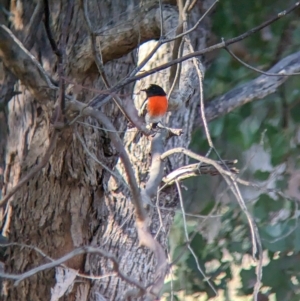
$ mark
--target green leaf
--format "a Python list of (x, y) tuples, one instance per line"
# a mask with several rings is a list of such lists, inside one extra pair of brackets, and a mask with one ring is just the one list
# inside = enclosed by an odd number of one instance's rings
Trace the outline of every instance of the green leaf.
[(267, 132), (268, 137), (269, 137), (271, 152), (271, 163), (275, 166), (283, 162), (290, 150), (290, 134), (286, 132), (287, 133), (285, 133), (281, 131), (273, 135), (271, 135)]
[(300, 226), (298, 223), (298, 225), (294, 231), (294, 252), (299, 252), (300, 250)]
[(274, 287), (274, 288), (287, 285), (286, 278), (288, 277), (285, 277), (284, 272), (281, 267), (281, 263), (280, 260), (274, 260), (264, 267), (263, 268), (263, 274), (262, 281), (264, 285), (265, 286)]
[(270, 172), (268, 171), (257, 170), (254, 174), (254, 178), (261, 181), (265, 181), (269, 178), (270, 174)]
[(290, 111), (291, 116), (294, 121), (296, 122), (300, 122), (300, 103), (296, 104), (295, 107), (294, 105)]
[(272, 212), (276, 212), (282, 208), (282, 203), (277, 200), (272, 199), (269, 195), (265, 194), (261, 194), (263, 195), (260, 195), (259, 199), (255, 204), (253, 210), (255, 217), (266, 222), (269, 220), (269, 216)]
[(242, 292), (246, 295), (251, 294), (253, 291), (254, 284), (256, 280), (255, 269), (253, 267), (249, 269), (242, 269), (240, 273), (241, 280), (242, 284)]
[(224, 118), (218, 118), (209, 124), (210, 131), (211, 137), (218, 137), (222, 134), (224, 126)]

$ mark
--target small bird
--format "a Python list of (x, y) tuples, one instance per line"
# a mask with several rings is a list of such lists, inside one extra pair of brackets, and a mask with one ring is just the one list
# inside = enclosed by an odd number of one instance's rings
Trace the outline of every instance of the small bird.
[(166, 113), (168, 108), (168, 99), (167, 99), (165, 91), (159, 86), (155, 84), (151, 84), (147, 89), (140, 90), (146, 92), (147, 98), (144, 102), (139, 111), (141, 116), (141, 114), (145, 109), (146, 105), (147, 107), (147, 113), (145, 117), (145, 122), (146, 120), (147, 125), (152, 124), (152, 128), (156, 128), (157, 125), (161, 120)]

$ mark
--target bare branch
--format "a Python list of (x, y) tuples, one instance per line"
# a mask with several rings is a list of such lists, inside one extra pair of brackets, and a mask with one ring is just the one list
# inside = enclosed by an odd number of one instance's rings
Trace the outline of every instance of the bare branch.
[(45, 26), (47, 35), (53, 51), (56, 54), (58, 61), (59, 89), (59, 96), (57, 102), (55, 115), (55, 122), (56, 124), (65, 122), (63, 116), (65, 109), (65, 83), (64, 68), (66, 48), (67, 33), (67, 29), (69, 25), (71, 17), (71, 14), (74, 4), (73, 0), (68, 2), (68, 7), (65, 19), (63, 23), (61, 39), (60, 40), (60, 50), (55, 41), (51, 31), (50, 24), (50, 12), (48, 0), (44, 0), (44, 4)]
[(48, 0), (43, 0), (44, 2), (44, 15), (45, 19), (44, 22), (47, 35), (49, 41), (52, 49), (58, 58), (59, 59), (63, 58), (62, 57), (62, 53), (60, 49), (58, 47), (55, 41), (51, 31), (50, 24), (50, 12)]
[[(224, 47), (235, 43), (242, 40), (259, 31), (265, 27), (273, 23), (298, 8), (300, 4), (300, 2), (296, 2), (293, 6), (286, 10), (278, 14), (274, 17), (258, 26), (253, 28), (237, 37), (226, 40), (219, 43), (198, 51), (189, 54), (177, 59), (173, 60), (170, 62), (163, 64), (159, 66), (136, 76), (127, 79), (121, 86), (124, 86), (130, 83), (141, 79), (157, 72), (165, 69), (172, 66), (172, 65), (177, 64), (197, 56), (200, 56), (206, 53), (219, 49), (224, 48)], [(114, 87), (113, 90), (114, 91), (121, 87)]]
[[(182, 0), (177, 0), (177, 4), (179, 12), (178, 23), (178, 27), (177, 25), (175, 36), (178, 36), (178, 39), (175, 39), (173, 46), (172, 53), (172, 60), (174, 60), (178, 58), (178, 57), (182, 55), (182, 51), (183, 47), (179, 47), (182, 46), (182, 37), (181, 35), (183, 31), (183, 22), (187, 20), (183, 20), (184, 15), (183, 11), (184, 9)], [(169, 84), (171, 87), (171, 91), (174, 87), (178, 87), (179, 83), (179, 75), (181, 67), (181, 64), (175, 64), (171, 66), (170, 71), (169, 80)]]
[(87, 146), (84, 142), (82, 138), (80, 136), (78, 132), (79, 131), (75, 131), (75, 134), (77, 138), (80, 142), (87, 154), (94, 160), (103, 168), (108, 171), (111, 175), (115, 177), (116, 180), (122, 182), (128, 189), (128, 186), (124, 179), (115, 173), (107, 166), (102, 162), (98, 160), (96, 156), (92, 153), (89, 150)]
[[(162, 179), (165, 183), (166, 185), (170, 185), (174, 183), (175, 180), (180, 180), (195, 176), (198, 176), (208, 174), (213, 176), (218, 175), (220, 174), (218, 170), (213, 166), (209, 164), (202, 163), (202, 164), (197, 163), (181, 167), (173, 171), (165, 177)], [(218, 164), (224, 169), (228, 169), (233, 173), (238, 173), (238, 169), (232, 166), (237, 163), (237, 160), (224, 160), (221, 162), (217, 161)]]
[(101, 112), (97, 111), (90, 107), (86, 107), (83, 103), (74, 100), (69, 102), (69, 108), (74, 111), (81, 111), (82, 116), (90, 116), (94, 118), (106, 128), (108, 129), (108, 134), (114, 146), (117, 150), (125, 168), (126, 174), (128, 178), (128, 182), (130, 186), (132, 195), (133, 196), (132, 201), (135, 207), (136, 211), (137, 219), (143, 221), (143, 222), (147, 219), (147, 215), (145, 210), (143, 206), (143, 202), (135, 177), (134, 172), (132, 168), (130, 160), (125, 150), (122, 142), (116, 130), (109, 119)]
[[(206, 11), (199, 19), (195, 24), (195, 25), (188, 30), (184, 32), (176, 34), (176, 36), (172, 38), (166, 39), (163, 40), (163, 44), (164, 43), (170, 42), (174, 40), (179, 39), (192, 32), (196, 29), (203, 20), (211, 11), (219, 1), (220, 0), (215, 0), (212, 4)], [(188, 8), (190, 7), (185, 7)], [(189, 8), (188, 10), (190, 10)], [(179, 33), (179, 30), (178, 31)]]
[(255, 285), (255, 289), (254, 296), (257, 301), (257, 295), (261, 284), (262, 272), (262, 247), (260, 238), (258, 230), (256, 225), (252, 216), (248, 210), (242, 197), (241, 193), (237, 184), (239, 181), (236, 176), (227, 170), (225, 170), (218, 164), (213, 160), (196, 154), (191, 151), (187, 150), (183, 148), (178, 148), (167, 151), (160, 157), (163, 159), (172, 154), (177, 152), (181, 152), (197, 160), (213, 165), (221, 174), (228, 185), (228, 186), (236, 198), (237, 202), (247, 218), (251, 233), (251, 238), (253, 250), (253, 258), (259, 257), (259, 262), (257, 268), (257, 281)]
[[(218, 0), (215, 1), (199, 19), (192, 28), (183, 32), (186, 26), (187, 18), (186, 14), (189, 9), (190, 5), (190, 1), (186, 1), (185, 5), (183, 7), (183, 0), (177, 1), (179, 10), (179, 23), (177, 27), (175, 37), (163, 40), (163, 43), (167, 43), (175, 40), (172, 52), (172, 61), (182, 56), (184, 40), (182, 38), (195, 30), (212, 9), (218, 1)], [(170, 69), (169, 83), (171, 88), (168, 94), (169, 98), (174, 88), (179, 86), (179, 76), (181, 69), (181, 64), (176, 65), (172, 65)]]
[[(177, 148), (174, 148), (169, 150), (165, 152), (161, 155), (161, 159), (163, 160), (169, 156), (176, 153), (182, 153), (194, 159), (207, 164), (214, 166), (218, 171), (218, 172), (222, 173), (223, 169), (216, 160), (215, 162), (214, 160), (201, 155), (199, 155), (187, 149), (180, 147)], [(229, 176), (231, 173), (226, 170), (224, 170), (225, 174)]]
[(13, 34), (6, 26), (0, 24), (0, 57), (7, 68), (17, 77), (22, 81), (33, 95), (37, 99), (45, 101), (54, 100), (55, 98), (55, 91), (58, 89), (51, 82), (50, 78), (42, 67), (38, 62), (33, 55), (31, 55), (17, 38)]
[[(0, 243), (0, 247), (10, 247), (17, 246), (23, 249), (23, 248), (27, 248), (33, 250), (44, 258), (45, 258), (50, 261), (53, 262), (56, 260), (49, 256), (39, 248), (35, 246), (21, 243), (9, 242), (11, 243)], [(117, 272), (114, 272), (103, 275), (98, 276), (92, 275), (83, 274), (75, 270), (74, 271), (78, 277), (94, 280), (97, 280), (102, 279), (108, 277), (114, 276), (118, 276)], [(60, 266), (66, 269), (70, 269), (68, 266), (62, 263), (61, 262)]]
[[(54, 99), (57, 87), (53, 86), (49, 77), (37, 61), (23, 46), (11, 32), (10, 30), (3, 25), (0, 25), (0, 37), (1, 41), (0, 46), (0, 57), (3, 61), (6, 67), (26, 85), (34, 96), (39, 100)], [(241, 40), (260, 30), (266, 26), (274, 22), (280, 18), (298, 8), (300, 2), (297, 2), (289, 9), (277, 15), (273, 18), (257, 27), (250, 30), (239, 36), (217, 44), (199, 51), (194, 52), (182, 57), (142, 73), (136, 76), (131, 76), (110, 89), (108, 93), (112, 94), (122, 87), (128, 84), (150, 75), (156, 72), (167, 68), (174, 64), (177, 64), (193, 57), (198, 56), (229, 45)], [(80, 63), (85, 64), (84, 57), (84, 55), (79, 59)], [(104, 57), (103, 42), (101, 51), (102, 49), (103, 60), (105, 61)], [(207, 114), (207, 121), (211, 120)], [(155, 13), (153, 12), (152, 18), (154, 18)], [(135, 125), (140, 122), (133, 122)], [(146, 130), (144, 127), (142, 131)], [(155, 19), (152, 20), (154, 23)]]
[[(205, 110), (205, 115), (208, 122), (218, 117), (228, 113), (241, 106), (256, 99), (261, 99), (272, 93), (274, 93), (279, 86), (285, 82), (288, 78), (288, 76), (284, 76), (284, 74), (292, 74), (300, 70), (300, 52), (297, 52), (286, 57), (280, 61), (267, 72), (270, 73), (282, 73), (282, 76), (272, 76), (264, 75), (260, 76), (253, 80), (237, 87), (231, 90), (225, 94), (209, 102)], [(202, 120), (198, 120), (197, 124), (202, 124)]]
[[(196, 58), (194, 57), (193, 56), (192, 60), (198, 76), (199, 84), (200, 104), (200, 111), (203, 124), (205, 132), (206, 138), (211, 149), (215, 149), (214, 145), (213, 144), (209, 130), (208, 125), (205, 114), (204, 100), (203, 93), (203, 84), (204, 74), (201, 62)], [(194, 49), (190, 41), (189, 36), (187, 36), (186, 39), (190, 52), (193, 53)]]
[[(102, 52), (100, 42), (99, 43), (99, 49), (97, 49), (96, 42), (96, 36), (93, 30), (91, 21), (90, 21), (89, 17), (87, 4), (87, 0), (80, 0), (81, 7), (83, 11), (84, 17), (91, 41), (92, 45), (92, 51), (95, 61), (96, 65), (106, 88), (106, 89), (110, 89), (110, 84), (108, 80), (104, 70)], [(128, 116), (127, 112), (122, 104), (122, 101), (118, 95), (113, 95), (113, 99), (115, 103), (120, 110), (127, 119), (132, 122), (130, 116)], [(90, 103), (91, 103), (95, 100), (91, 100)]]
[(291, 76), (300, 75), (300, 73), (298, 72), (290, 73), (286, 74), (285, 72), (274, 73), (266, 72), (249, 65), (239, 58), (226, 46), (224, 49), (236, 60), (249, 69), (265, 75), (272, 76)]
[(108, 134), (114, 146), (118, 152), (125, 169), (132, 195), (132, 202), (135, 208), (136, 224), (140, 244), (150, 249), (155, 254), (157, 268), (156, 269), (154, 284), (151, 287), (151, 291), (154, 295), (158, 295), (162, 287), (164, 281), (166, 266), (166, 258), (163, 249), (159, 243), (153, 238), (148, 229), (148, 217), (144, 205), (144, 200), (137, 184), (130, 160), (121, 140), (110, 120), (101, 112), (90, 107), (86, 107), (83, 103), (74, 100), (69, 103), (70, 110), (81, 111), (83, 116), (90, 116), (98, 120), (98, 122), (108, 129)]
[[(151, 165), (149, 171), (149, 178), (146, 184), (145, 191), (144, 191), (150, 199), (151, 198), (157, 195), (157, 190), (161, 182), (163, 175), (163, 166), (162, 161), (160, 158), (164, 150), (164, 144), (167, 134), (167, 130), (162, 130), (161, 132), (156, 135), (155, 136), (152, 141), (151, 146)], [(150, 200), (147, 202), (150, 203)]]
[(188, 233), (186, 219), (184, 206), (180, 184), (177, 179), (175, 181), (179, 196), (181, 210), (182, 212), (183, 221), (185, 237), (188, 248), (195, 260), (198, 271), (200, 272), (204, 279), (205, 282), (206, 280), (208, 284), (211, 288), (217, 297), (218, 293), (210, 281), (207, 277), (202, 269), (201, 269), (198, 258), (191, 246), (190, 244), (190, 240), (191, 241)]
[(32, 16), (30, 20), (30, 22), (27, 28), (26, 29), (27, 34), (26, 38), (24, 42), (25, 47), (29, 50), (32, 48), (36, 39), (36, 35), (38, 28), (39, 30), (39, 25), (42, 20), (43, 16), (44, 9), (43, 0), (38, 0), (37, 3), (36, 7)]
[(240, 184), (247, 186), (249, 186), (252, 184), (248, 181), (247, 181), (237, 178), (237, 177), (234, 170), (233, 172), (229, 171), (228, 167), (224, 168), (222, 167), (225, 167), (224, 164), (220, 166), (219, 162), (204, 156), (200, 155), (197, 154), (189, 150), (182, 147), (178, 147), (167, 151), (161, 155), (161, 159), (163, 160), (169, 156), (176, 153), (182, 153), (200, 162), (203, 162), (207, 164), (211, 165), (216, 168), (216, 169), (221, 175), (225, 175), (229, 177), (234, 177), (234, 180)]
[(88, 253), (93, 253), (98, 254), (112, 261), (113, 263), (113, 270), (118, 274), (120, 278), (132, 285), (138, 287), (141, 291), (146, 292), (146, 290), (143, 285), (131, 278), (125, 275), (119, 268), (119, 262), (115, 256), (101, 249), (89, 246), (85, 246), (75, 249), (64, 256), (56, 260), (53, 260), (52, 262), (41, 265), (26, 272), (21, 274), (16, 274), (0, 273), (0, 277), (7, 279), (15, 280), (15, 286), (19, 285), (19, 283), (25, 279), (34, 275), (39, 272), (55, 267), (61, 264), (78, 255)]
[[(157, 3), (149, 8), (144, 8), (142, 4), (141, 7), (138, 11), (128, 11), (125, 17), (120, 19), (113, 27), (110, 25), (100, 29), (94, 30), (95, 35), (101, 36), (101, 47), (103, 63), (105, 63), (111, 60), (119, 58), (133, 50), (141, 44), (154, 39), (156, 40), (160, 38), (161, 25), (160, 22), (160, 8), (159, 3)], [(74, 68), (84, 72), (88, 70), (94, 62), (93, 61), (91, 42), (90, 37), (84, 41), (81, 47), (74, 55), (75, 57), (73, 61), (75, 62)], [(163, 4), (164, 17), (168, 15), (178, 15), (175, 7)]]

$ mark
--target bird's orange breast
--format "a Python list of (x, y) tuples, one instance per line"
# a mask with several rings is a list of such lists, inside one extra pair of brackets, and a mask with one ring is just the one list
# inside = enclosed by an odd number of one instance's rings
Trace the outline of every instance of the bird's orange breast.
[(167, 111), (168, 105), (168, 101), (166, 96), (152, 96), (148, 98), (147, 110), (149, 115), (154, 116), (160, 116), (164, 115)]

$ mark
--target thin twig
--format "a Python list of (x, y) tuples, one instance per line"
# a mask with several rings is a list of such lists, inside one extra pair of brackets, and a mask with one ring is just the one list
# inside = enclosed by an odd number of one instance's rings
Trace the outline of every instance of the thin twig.
[[(198, 76), (199, 82), (200, 105), (200, 111), (203, 124), (205, 132), (206, 138), (208, 142), (210, 148), (215, 150), (214, 144), (213, 144), (210, 133), (208, 127), (208, 125), (205, 114), (205, 110), (203, 92), (203, 83), (204, 75), (202, 70), (200, 69), (199, 64), (201, 64), (196, 57), (193, 57), (192, 60)], [(194, 49), (188, 36), (187, 35), (186, 40), (191, 53), (193, 53)]]
[(27, 278), (32, 276), (42, 271), (58, 266), (76, 256), (82, 254), (91, 253), (98, 254), (112, 261), (113, 263), (113, 270), (118, 274), (121, 279), (134, 286), (138, 287), (141, 291), (146, 292), (146, 290), (142, 284), (131, 278), (126, 275), (120, 270), (119, 266), (119, 262), (115, 256), (105, 251), (95, 247), (88, 246), (84, 246), (75, 249), (64, 256), (60, 258), (49, 263), (44, 264), (30, 270), (21, 274), (12, 274), (4, 273), (0, 272), (0, 277), (2, 278), (15, 280), (15, 286), (19, 285), (19, 283)]
[(223, 177), (232, 192), (235, 196), (240, 206), (247, 218), (248, 222), (251, 232), (252, 245), (253, 251), (253, 258), (256, 258), (257, 254), (259, 257), (257, 268), (257, 280), (255, 285), (254, 296), (255, 300), (257, 300), (259, 289), (261, 285), (262, 273), (262, 248), (261, 241), (257, 227), (251, 215), (248, 210), (242, 197), (237, 183), (239, 180), (230, 172), (224, 169), (218, 164), (213, 160), (196, 154), (190, 151), (183, 148), (178, 148), (167, 151), (160, 157), (163, 159), (175, 152), (181, 152), (197, 160), (202, 161), (206, 163), (211, 164), (218, 170)]
[(252, 216), (246, 207), (244, 199), (243, 199), (239, 188), (237, 184), (237, 183), (233, 177), (230, 177), (231, 181), (231, 184), (230, 181), (226, 178), (228, 177), (224, 177), (225, 180), (229, 186), (232, 192), (235, 196), (237, 200), (240, 207), (246, 216), (247, 218), (250, 229), (251, 234), (252, 246), (252, 255), (255, 260), (258, 256), (258, 263), (256, 269), (256, 282), (254, 288), (254, 293), (253, 293), (255, 301), (258, 301), (258, 295), (260, 287), (261, 287), (263, 258), (262, 249), (262, 245), (259, 233), (255, 222)]
[(76, 0), (68, 0), (67, 2), (68, 4), (66, 13), (62, 27), (61, 33), (60, 46), (61, 56), (58, 56), (58, 65), (59, 83), (60, 89), (58, 105), (60, 109), (60, 115), (62, 116), (57, 116), (57, 121), (59, 121), (63, 122), (63, 115), (65, 112), (66, 103), (65, 94), (65, 79), (64, 81), (65, 73), (65, 63), (67, 58), (66, 55), (67, 39), (68, 39), (70, 23), (71, 21), (72, 12), (74, 8), (74, 1)]
[[(176, 180), (182, 180), (191, 177), (195, 176), (199, 176), (208, 174), (212, 176), (218, 175), (220, 174), (218, 170), (214, 167), (208, 164), (202, 163), (201, 164), (197, 163), (196, 164), (192, 164), (180, 167), (167, 175), (163, 178), (165, 185), (159, 189), (162, 190), (165, 186), (172, 185), (176, 178)], [(239, 172), (239, 170), (232, 166), (237, 163), (237, 160), (224, 160), (222, 161), (217, 161), (217, 163), (225, 169), (229, 169), (232, 173), (236, 173), (235, 174)]]
[(52, 49), (58, 58), (62, 57), (62, 53), (59, 49), (52, 34), (50, 26), (50, 12), (48, 0), (43, 0), (44, 2), (44, 15), (45, 19), (44, 20), (45, 28), (47, 35), (49, 41)]
[(214, 7), (219, 1), (220, 0), (215, 0), (212, 4), (205, 12), (195, 24), (195, 25), (188, 30), (184, 32), (179, 34), (172, 38), (166, 39), (163, 40), (163, 43), (167, 43), (172, 41), (183, 37), (194, 31), (208, 14), (209, 14)]
[(299, 72), (291, 73), (280, 72), (278, 73), (272, 73), (263, 71), (252, 66), (251, 66), (239, 58), (226, 46), (223, 48), (235, 59), (243, 65), (249, 69), (268, 76), (291, 76), (300, 75), (300, 73)]
[[(171, 96), (176, 86), (179, 85), (179, 80), (180, 76), (181, 68), (177, 67), (176, 70), (175, 77), (171, 76), (171, 74), (172, 70), (170, 70), (169, 84), (170, 83), (172, 82), (171, 86), (168, 92), (167, 98), (169, 99)], [(181, 40), (180, 46), (179, 47), (178, 56), (181, 57), (183, 52), (184, 46), (184, 40)]]
[[(229, 171), (222, 168), (217, 162), (213, 160), (200, 155), (198, 155), (189, 150), (180, 147), (176, 148), (166, 151), (163, 155), (162, 153), (161, 160), (172, 154), (180, 152), (185, 154), (195, 159), (205, 163), (213, 165), (219, 172), (223, 176), (233, 193), (236, 197), (239, 202), (241, 208), (245, 212), (249, 222), (253, 236), (252, 235), (253, 249), (253, 254), (254, 258), (256, 253), (260, 251), (257, 247), (256, 243), (259, 237), (257, 230), (256, 232), (256, 227), (249, 212), (248, 211), (246, 206), (241, 196), (240, 190), (237, 185), (237, 182), (243, 184), (248, 182), (237, 178), (233, 173)], [(232, 183), (228, 182), (228, 178), (231, 179)]]
[[(90, 127), (104, 131), (108, 131), (105, 127), (101, 127), (90, 124), (86, 122), (76, 121), (76, 123), (81, 124), (85, 126)], [(134, 130), (127, 130), (119, 131), (117, 130), (114, 132), (119, 133), (123, 133), (127, 132), (125, 133), (132, 132), (137, 132), (137, 129), (132, 129)]]
[(180, 184), (177, 180), (175, 181), (179, 197), (183, 220), (184, 230), (186, 241), (187, 242), (189, 251), (190, 251), (194, 258), (198, 270), (202, 275), (204, 279), (205, 282), (206, 280), (208, 284), (211, 288), (215, 294), (217, 297), (218, 295), (218, 293), (210, 281), (208, 277), (207, 277), (202, 269), (199, 264), (198, 258), (194, 251), (191, 247), (189, 242), (190, 242), (189, 234), (187, 228), (184, 205), (182, 195)]
[[(49, 256), (39, 248), (35, 246), (19, 243), (12, 242), (10, 243), (0, 243), (0, 247), (10, 247), (17, 246), (23, 249), (23, 248), (27, 248), (33, 250), (39, 254), (44, 258), (48, 259), (49, 261), (53, 262), (56, 260)], [(117, 272), (109, 273), (99, 276), (83, 274), (75, 270), (74, 271), (76, 274), (76, 276), (87, 279), (95, 280), (99, 280), (105, 278), (114, 276), (118, 276), (118, 274)], [(66, 269), (70, 269), (68, 266), (62, 263), (61, 262), (60, 266)]]
[[(92, 50), (96, 65), (104, 84), (107, 90), (108, 89), (110, 88), (110, 84), (105, 73), (104, 68), (101, 50), (101, 46), (99, 42), (99, 50), (97, 49), (96, 42), (96, 36), (91, 23), (88, 12), (87, 0), (80, 0), (81, 6), (83, 11), (84, 17), (89, 33), (92, 45)], [(122, 104), (122, 102), (118, 95), (114, 95), (113, 98), (114, 101), (117, 106), (126, 118), (130, 121), (132, 121), (130, 117), (129, 117)], [(92, 100), (88, 103), (92, 103), (93, 100)]]
[[(170, 150), (169, 150), (162, 154), (161, 159), (163, 160), (167, 157), (173, 154), (178, 153), (182, 153), (192, 158), (201, 162), (214, 166), (219, 173), (230, 177), (235, 175), (226, 168), (225, 170), (217, 161), (197, 154), (193, 152), (182, 147), (177, 147), (179, 148), (174, 148)], [(251, 186), (252, 183), (248, 181), (239, 178), (235, 178), (235, 181), (239, 183), (240, 184), (247, 186)]]
[(67, 35), (67, 31), (66, 29), (69, 24), (71, 13), (71, 5), (69, 5), (63, 28), (62, 29), (63, 32), (61, 38), (61, 49), (59, 49), (51, 31), (50, 20), (50, 11), (49, 4), (48, 0), (44, 0), (44, 15), (45, 17), (44, 22), (47, 35), (49, 41), (52, 49), (55, 54), (56, 54), (58, 62), (59, 87), (59, 96), (57, 101), (55, 121), (54, 122), (56, 125), (63, 122), (63, 116), (65, 109), (65, 90), (64, 69), (64, 61)]
[(24, 46), (29, 50), (31, 49), (34, 44), (36, 40), (36, 34), (39, 28), (39, 25), (42, 20), (43, 15), (44, 11), (44, 1), (42, 0), (38, 0), (34, 11), (29, 23), (29, 24), (26, 29), (27, 36), (26, 37), (24, 42)]
[[(233, 174), (224, 169), (218, 164), (214, 161), (208, 158), (195, 154), (192, 152), (183, 148), (177, 148), (175, 152), (182, 152), (191, 157), (200, 161), (211, 164), (218, 170), (223, 177), (232, 192), (235, 196), (237, 200), (240, 207), (244, 213), (246, 215), (251, 232), (251, 236), (253, 252), (253, 258), (256, 258), (257, 254), (259, 258), (257, 268), (257, 280), (255, 285), (254, 294), (254, 299), (257, 301), (258, 292), (261, 285), (262, 273), (262, 248), (261, 241), (257, 227), (251, 215), (248, 210), (242, 197), (237, 182), (240, 179), (236, 179)], [(162, 155), (162, 159), (169, 155), (173, 153), (175, 149), (166, 152)], [(176, 186), (179, 181), (175, 180)]]
[[(153, 237), (150, 233), (148, 227), (148, 216), (144, 206), (142, 195), (137, 183), (133, 169), (132, 164), (121, 140), (109, 118), (99, 111), (95, 110), (91, 107), (87, 107), (82, 112), (83, 115), (92, 117), (109, 130), (108, 135), (112, 143), (118, 152), (127, 176), (132, 195), (132, 199), (131, 200), (135, 208), (135, 218), (137, 231), (140, 244), (150, 249), (154, 253), (157, 265), (155, 273), (155, 279), (150, 291), (155, 295), (158, 295), (164, 282), (166, 266), (167, 266), (166, 259), (163, 248), (161, 246)], [(85, 105), (82, 103), (75, 100), (70, 102), (70, 110), (80, 111)]]
[(163, 36), (163, 29), (164, 25), (163, 12), (162, 4), (162, 0), (159, 0), (160, 17), (160, 40)]
[(125, 187), (129, 188), (128, 185), (123, 178), (122, 178), (115, 173), (107, 166), (99, 160), (97, 158), (94, 154), (90, 152), (87, 146), (84, 142), (82, 138), (80, 136), (77, 130), (76, 129), (75, 134), (77, 138), (78, 139), (85, 150), (87, 154), (101, 166), (117, 179), (117, 180), (122, 182), (125, 186)]
[(267, 21), (234, 38), (229, 39), (216, 44), (201, 50), (189, 54), (177, 59), (173, 60), (170, 62), (166, 63), (147, 71), (143, 72), (143, 73), (127, 79), (119, 85), (112, 88), (110, 92), (114, 92), (124, 86), (128, 84), (136, 81), (158, 72), (167, 68), (175, 64), (177, 64), (192, 58), (195, 57), (200, 56), (206, 53), (211, 52), (215, 50), (223, 48), (226, 46), (233, 44), (246, 38), (278, 20), (283, 17), (290, 13), (299, 7), (300, 2), (296, 2), (293, 6), (286, 10), (279, 13), (275, 16)]
[[(179, 74), (181, 68), (181, 64), (175, 64), (171, 66), (170, 71), (169, 80), (169, 84), (172, 88), (172, 86), (176, 87), (179, 86), (179, 76), (176, 77), (176, 73)], [(183, 16), (184, 16), (183, 11), (184, 7), (183, 6), (183, 0), (177, 0), (177, 5), (179, 13), (178, 23), (179, 21), (179, 23), (176, 29), (175, 36), (179, 36), (183, 31), (183, 21), (184, 23)], [(179, 53), (180, 45), (182, 45), (182, 37), (177, 38), (179, 39), (175, 39), (175, 41), (173, 45), (172, 54), (172, 59), (170, 60), (174, 60), (178, 58), (180, 54)], [(176, 81), (175, 82), (175, 77), (176, 79)]]

